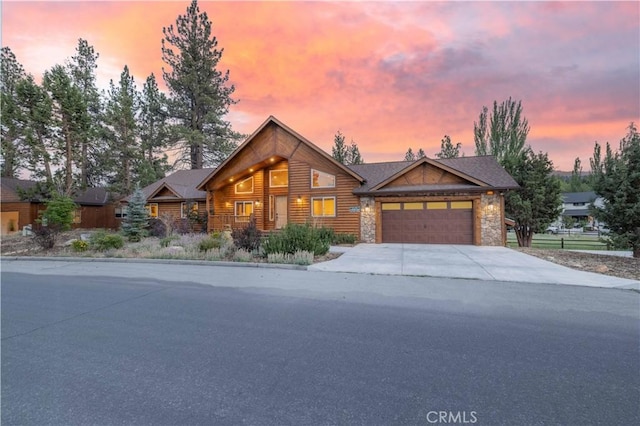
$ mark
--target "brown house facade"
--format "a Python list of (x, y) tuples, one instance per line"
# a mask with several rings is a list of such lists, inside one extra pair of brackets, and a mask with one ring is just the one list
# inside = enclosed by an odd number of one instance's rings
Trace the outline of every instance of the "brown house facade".
[[(1, 188), (0, 207), (0, 222), (2, 235), (9, 234), (20, 231), (27, 225), (38, 227), (37, 220), (46, 207), (42, 200), (36, 199), (30, 199), (26, 200), (22, 198), (21, 192), (30, 190), (36, 186), (38, 182), (13, 178), (1, 178), (0, 183)], [(119, 224), (115, 217), (115, 207), (112, 194), (103, 188), (88, 188), (73, 198), (77, 206), (74, 216), (73, 228), (87, 229), (92, 228), (117, 228)]]
[(411, 162), (389, 162), (347, 166), (343, 165), (302, 136), (271, 116), (216, 169), (210, 172), (196, 188), (205, 193), (209, 232), (243, 227), (251, 217), (255, 217), (258, 228), (265, 231), (277, 230), (288, 223), (306, 223), (333, 228), (336, 232), (355, 234), (362, 242), (503, 245), (506, 240), (503, 192), (519, 187), (509, 174), (491, 156), (436, 160), (426, 158)]
[[(180, 170), (143, 188), (142, 191), (147, 202), (146, 206), (151, 218), (172, 218), (175, 223), (195, 217), (206, 218), (206, 192), (195, 188), (201, 181), (213, 171), (213, 169), (199, 169), (195, 170)], [(126, 205), (130, 199), (130, 195), (122, 201), (123, 207), (117, 211), (121, 219), (126, 213)], [(193, 224), (195, 230), (201, 230), (201, 224), (197, 222)]]

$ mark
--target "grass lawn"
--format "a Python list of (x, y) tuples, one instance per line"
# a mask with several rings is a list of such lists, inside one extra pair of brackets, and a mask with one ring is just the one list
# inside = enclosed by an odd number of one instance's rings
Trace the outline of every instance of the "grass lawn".
[[(585, 235), (581, 234), (569, 235), (535, 234), (532, 241), (532, 248), (557, 249), (595, 250), (607, 250), (607, 246), (606, 243), (600, 241), (598, 235)], [(509, 232), (507, 235), (507, 245), (510, 247), (518, 247), (516, 236), (514, 232)]]

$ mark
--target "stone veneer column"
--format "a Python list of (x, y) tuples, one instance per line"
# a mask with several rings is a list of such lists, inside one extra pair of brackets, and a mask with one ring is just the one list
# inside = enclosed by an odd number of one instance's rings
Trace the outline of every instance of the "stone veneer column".
[(497, 194), (490, 195), (482, 194), (481, 197), (480, 207), (481, 213), (481, 244), (484, 246), (503, 246), (502, 231), (503, 224), (502, 222), (503, 214), (501, 204), (501, 196)]
[(375, 205), (373, 197), (361, 197), (360, 200), (361, 227), (360, 236), (361, 241), (367, 243), (375, 243), (375, 233), (376, 229), (375, 216)]

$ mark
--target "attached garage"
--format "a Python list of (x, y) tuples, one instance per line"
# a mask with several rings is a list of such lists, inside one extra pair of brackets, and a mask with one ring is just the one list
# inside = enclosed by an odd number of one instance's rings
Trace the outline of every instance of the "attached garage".
[(473, 212), (473, 203), (470, 199), (462, 201), (435, 201), (413, 202), (381, 202), (382, 236), (382, 243), (448, 244), (474, 244), (473, 231), (474, 227)]

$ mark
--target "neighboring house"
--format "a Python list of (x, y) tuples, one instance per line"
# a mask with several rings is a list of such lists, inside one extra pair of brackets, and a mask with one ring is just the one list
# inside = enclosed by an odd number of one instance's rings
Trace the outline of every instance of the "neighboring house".
[(560, 218), (556, 221), (559, 226), (562, 226), (563, 222), (563, 218), (568, 217), (573, 218), (576, 224), (582, 223), (587, 225), (589, 227), (595, 227), (600, 225), (590, 212), (591, 204), (601, 208), (604, 204), (602, 198), (592, 191), (586, 192), (576, 192), (564, 193), (562, 194), (563, 204), (563, 211)]
[[(1, 224), (1, 231), (3, 235), (21, 230), (26, 225), (37, 226), (37, 221), (41, 212), (45, 210), (45, 206), (42, 200), (35, 198), (25, 200), (21, 198), (21, 192), (30, 190), (36, 186), (38, 182), (13, 178), (0, 178), (1, 192), (0, 196)], [(74, 217), (73, 228), (117, 228), (118, 224), (114, 215), (115, 207), (112, 194), (103, 188), (90, 188), (74, 197), (74, 202), (78, 205)]]
[(275, 118), (270, 117), (216, 169), (204, 176), (197, 188), (205, 193), (209, 231), (242, 227), (254, 216), (259, 230), (270, 231), (281, 228), (288, 223), (309, 223), (333, 228), (336, 232), (355, 234), (360, 241), (369, 242), (505, 245), (506, 239), (503, 192), (519, 187), (511, 176), (490, 156), (438, 160), (425, 158), (412, 162), (391, 162), (346, 166), (341, 164), (308, 140)]
[[(155, 218), (171, 217), (175, 220), (187, 219), (190, 213), (206, 218), (206, 192), (195, 188), (201, 181), (213, 171), (213, 169), (198, 169), (196, 170), (180, 170), (143, 188), (142, 191), (147, 202), (146, 206), (149, 212), (150, 217)], [(126, 213), (126, 208), (122, 206), (116, 210), (117, 217), (122, 218)], [(121, 201), (125, 204), (129, 202), (130, 196)]]

